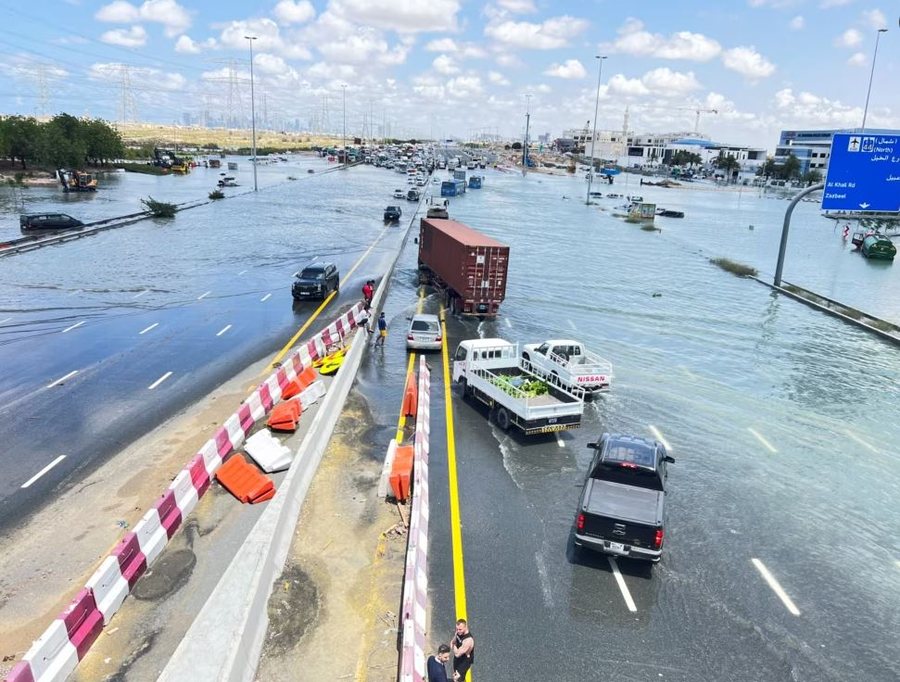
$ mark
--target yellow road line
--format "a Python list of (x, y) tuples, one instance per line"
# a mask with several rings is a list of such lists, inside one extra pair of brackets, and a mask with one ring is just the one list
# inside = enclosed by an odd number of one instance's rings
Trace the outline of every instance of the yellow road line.
[(453, 562), (454, 588), (454, 598), (456, 618), (467, 618), (467, 611), (461, 526), (456, 458), (452, 406), (452, 388), (449, 365), (445, 316), (442, 308), (441, 315), (442, 334), (445, 341), (442, 347), (442, 355), (447, 443), (448, 474), (450, 506), (451, 539)]
[[(403, 409), (403, 399), (401, 402), (401, 407), (395, 439), (399, 446), (402, 442), (404, 429), (406, 421), (406, 416)], [(415, 353), (410, 353), (406, 374), (406, 378), (404, 383), (403, 396), (405, 399), (405, 391), (409, 381), (409, 378), (413, 371), (415, 358), (416, 357)]]
[[(309, 318), (283, 347), (276, 355), (263, 373), (264, 374), (271, 370), (288, 352), (293, 346), (299, 338), (317, 318), (322, 311), (331, 301), (337, 293), (333, 291), (322, 302)], [(341, 280), (341, 285), (346, 284), (350, 277), (379, 242), (387, 230), (387, 228), (385, 228), (345, 275)]]

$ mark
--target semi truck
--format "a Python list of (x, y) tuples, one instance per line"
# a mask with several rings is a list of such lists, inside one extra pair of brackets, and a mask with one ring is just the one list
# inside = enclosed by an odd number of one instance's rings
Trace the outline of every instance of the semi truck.
[(418, 261), (420, 283), (432, 285), (445, 292), (445, 303), (451, 313), (486, 318), (495, 317), (505, 296), (509, 256), (509, 247), (459, 222), (447, 219), (423, 218), (420, 222)]
[(580, 428), (584, 405), (580, 389), (569, 390), (553, 377), (542, 379), (530, 371), (529, 364), (521, 358), (518, 345), (499, 338), (486, 339), (473, 339), (462, 341), (457, 348), (453, 363), (453, 380), (460, 388), (464, 399), (475, 399), (490, 408), (490, 415), (501, 430), (505, 431), (513, 427), (520, 429), (526, 436)]

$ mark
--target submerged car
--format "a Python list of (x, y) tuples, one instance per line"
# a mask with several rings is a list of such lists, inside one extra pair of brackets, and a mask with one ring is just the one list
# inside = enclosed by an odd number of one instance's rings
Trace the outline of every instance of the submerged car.
[(61, 213), (38, 213), (30, 214), (20, 215), (20, 227), (22, 231), (43, 230), (54, 230), (79, 228), (83, 226), (83, 222), (71, 216)]
[(292, 294), (295, 301), (314, 298), (325, 299), (331, 291), (338, 292), (340, 276), (337, 267), (332, 263), (318, 262), (308, 266), (298, 273), (292, 287)]
[(430, 314), (416, 314), (411, 319), (407, 334), (406, 343), (407, 350), (442, 350), (442, 332), (439, 319), (436, 315)]

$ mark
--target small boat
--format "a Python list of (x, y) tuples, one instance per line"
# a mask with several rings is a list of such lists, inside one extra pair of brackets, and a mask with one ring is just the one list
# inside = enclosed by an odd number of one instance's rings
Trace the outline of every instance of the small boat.
[(860, 251), (866, 258), (893, 261), (896, 254), (896, 248), (892, 241), (884, 235), (875, 233), (865, 236)]
[(658, 216), (674, 218), (684, 218), (684, 212), (680, 211), (658, 208), (656, 212)]

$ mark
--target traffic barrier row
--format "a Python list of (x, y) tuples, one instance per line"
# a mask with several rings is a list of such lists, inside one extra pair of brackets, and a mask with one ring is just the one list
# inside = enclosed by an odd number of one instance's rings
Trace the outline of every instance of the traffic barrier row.
[[(116, 545), (65, 610), (40, 636), (7, 675), (6, 682), (54, 682), (65, 679), (76, 667), (100, 632), (120, 608), (129, 592), (158, 556), (206, 491), (227, 456), (241, 446), (256, 423), (267, 415), (276, 404), (295, 389), (303, 410), (324, 395), (325, 389), (310, 366), (315, 360), (326, 355), (329, 348), (355, 329), (363, 317), (363, 304), (358, 303), (313, 338), (292, 352), (278, 369), (263, 382), (222, 425), (179, 473), (149, 511), (140, 520)], [(268, 494), (275, 495), (274, 490), (260, 493), (256, 500)]]
[(400, 672), (400, 682), (423, 682), (427, 680), (425, 649), (426, 643), (428, 578), (427, 567), (429, 515), (429, 496), (428, 467), (430, 447), (430, 374), (425, 358), (421, 356), (419, 369), (417, 414), (414, 447), (414, 478), (402, 600), (401, 623), (402, 630)]

